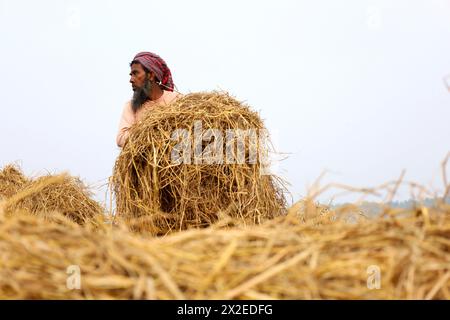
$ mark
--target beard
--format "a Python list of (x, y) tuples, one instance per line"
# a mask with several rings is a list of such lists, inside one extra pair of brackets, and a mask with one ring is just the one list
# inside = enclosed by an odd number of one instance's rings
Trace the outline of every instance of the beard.
[(134, 112), (137, 112), (140, 108), (146, 101), (150, 100), (153, 84), (150, 80), (146, 80), (141, 88), (136, 88), (133, 95), (132, 102), (132, 108)]

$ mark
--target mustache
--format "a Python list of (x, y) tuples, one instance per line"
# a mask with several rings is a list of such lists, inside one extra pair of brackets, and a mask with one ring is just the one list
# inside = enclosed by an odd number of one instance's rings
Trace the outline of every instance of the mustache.
[(132, 102), (132, 108), (134, 112), (138, 111), (142, 105), (143, 104), (147, 101), (150, 100), (152, 89), (153, 84), (150, 80), (146, 80), (141, 88), (136, 88), (133, 95)]

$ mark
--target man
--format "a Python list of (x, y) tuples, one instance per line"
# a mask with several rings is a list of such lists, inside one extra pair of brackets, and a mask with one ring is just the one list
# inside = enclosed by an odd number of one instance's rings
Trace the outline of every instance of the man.
[(156, 54), (149, 52), (141, 52), (136, 55), (130, 64), (131, 69), (130, 76), (130, 82), (134, 92), (132, 100), (125, 104), (120, 121), (119, 130), (116, 141), (118, 146), (122, 148), (128, 138), (130, 127), (142, 117), (143, 111), (158, 105), (165, 105), (170, 103), (178, 98), (180, 94), (174, 92), (174, 85), (170, 70), (164, 60)]

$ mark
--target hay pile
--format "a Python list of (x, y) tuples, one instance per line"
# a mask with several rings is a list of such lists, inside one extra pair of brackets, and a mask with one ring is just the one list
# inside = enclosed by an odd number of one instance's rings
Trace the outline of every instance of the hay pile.
[[(6, 166), (4, 170), (0, 173), (0, 186), (1, 190), (6, 190), (3, 194), (5, 195), (4, 199), (0, 204), (5, 214), (13, 214), (18, 211), (28, 212), (30, 214), (37, 214), (44, 215), (50, 219), (55, 215), (62, 214), (68, 218), (79, 224), (84, 224), (92, 221), (96, 221), (97, 216), (102, 216), (104, 212), (103, 207), (91, 198), (91, 194), (88, 189), (79, 178), (73, 177), (67, 174), (41, 176), (35, 179), (26, 178), (19, 169), (11, 166)], [(4, 180), (10, 184), (3, 184)]]
[[(198, 230), (187, 230), (161, 238), (150, 238), (121, 229), (102, 228), (95, 231), (66, 220), (56, 222), (43, 222), (39, 216), (14, 215), (7, 217), (0, 213), (0, 299), (240, 299), (450, 299), (450, 206), (444, 205), (433, 209), (422, 208), (398, 219), (393, 212), (390, 218), (347, 224), (339, 220), (332, 222), (329, 218), (338, 214), (324, 215), (321, 223), (301, 222), (295, 209), (288, 214), (258, 226), (225, 229), (220, 225)], [(68, 284), (73, 283), (73, 269), (81, 271), (81, 289), (68, 290)], [(374, 270), (380, 272), (379, 288), (371, 277)]]
[[(145, 231), (155, 235), (166, 234), (174, 230), (206, 227), (217, 221), (221, 215), (237, 218), (248, 224), (255, 224), (282, 214), (285, 210), (285, 201), (282, 182), (274, 175), (262, 175), (265, 164), (261, 159), (269, 151), (268, 142), (264, 137), (264, 127), (259, 115), (227, 94), (215, 93), (192, 93), (167, 106), (157, 107), (146, 113), (141, 121), (131, 129), (129, 138), (116, 162), (111, 185), (116, 198), (117, 215), (126, 220), (133, 230)], [(245, 139), (243, 144), (239, 144), (238, 139), (226, 140), (227, 132), (238, 134), (239, 130), (254, 130), (257, 136)], [(201, 130), (216, 129), (223, 135), (198, 140), (194, 139), (196, 128), (201, 121)], [(177, 164), (172, 155), (174, 150), (181, 150), (180, 144), (192, 153), (178, 152), (183, 162)], [(176, 131), (184, 130), (187, 139), (182, 140), (183, 135), (173, 136)], [(223, 163), (213, 162), (222, 155)], [(243, 152), (239, 153), (237, 145), (243, 146)], [(195, 157), (195, 150), (200, 150), (199, 157)], [(230, 163), (228, 159), (235, 159), (237, 163)], [(252, 162), (256, 153), (258, 158)], [(228, 158), (226, 154), (233, 155)]]
[(10, 197), (15, 194), (26, 185), (29, 181), (22, 172), (19, 167), (11, 164), (5, 166), (0, 172), (0, 200), (6, 198)]

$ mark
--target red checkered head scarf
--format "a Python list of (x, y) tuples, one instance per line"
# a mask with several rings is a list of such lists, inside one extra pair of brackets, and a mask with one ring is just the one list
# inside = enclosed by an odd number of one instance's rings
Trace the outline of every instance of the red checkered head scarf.
[(138, 62), (144, 66), (148, 70), (155, 73), (156, 77), (161, 83), (162, 89), (169, 91), (174, 91), (174, 85), (172, 77), (171, 72), (166, 63), (161, 57), (153, 53), (149, 52), (140, 52), (133, 59), (132, 63)]

